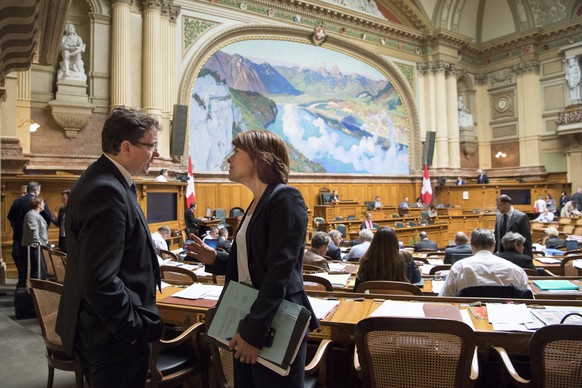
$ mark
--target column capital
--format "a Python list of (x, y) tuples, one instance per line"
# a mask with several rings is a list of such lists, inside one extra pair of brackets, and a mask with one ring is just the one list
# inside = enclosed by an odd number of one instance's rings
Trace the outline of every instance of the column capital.
[(144, 10), (148, 10), (148, 9), (161, 11), (162, 9), (163, 1), (161, 0), (142, 0), (142, 3)]
[(522, 74), (533, 72), (537, 74), (541, 73), (540, 72), (540, 64), (538, 60), (533, 60), (526, 62), (522, 62), (516, 65), (512, 66), (511, 70), (517, 75)]
[(113, 5), (118, 4), (123, 4), (131, 6), (133, 4), (133, 0), (111, 0), (111, 4)]
[(455, 74), (459, 71), (462, 71), (461, 68), (451, 63), (438, 60), (440, 61), (430, 61), (421, 63), (417, 63), (417, 69), (421, 74), (425, 74), (429, 72), (434, 73), (439, 73), (441, 72)]
[(179, 6), (171, 6), (169, 10), (169, 16), (171, 25), (172, 24), (176, 24), (177, 19), (181, 11), (181, 7)]

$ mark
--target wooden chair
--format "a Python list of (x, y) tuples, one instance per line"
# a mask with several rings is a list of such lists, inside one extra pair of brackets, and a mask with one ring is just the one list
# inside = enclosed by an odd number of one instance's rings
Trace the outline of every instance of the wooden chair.
[(433, 275), (437, 272), (439, 271), (450, 270), (451, 266), (450, 264), (444, 264), (442, 265), (437, 265), (430, 269), (429, 274), (429, 275)]
[(179, 261), (179, 259), (177, 255), (169, 250), (159, 249), (158, 252), (160, 257), (165, 260), (168, 259), (175, 261)]
[(316, 217), (313, 219), (314, 227), (317, 230), (319, 230), (319, 225), (323, 223), (325, 223), (325, 219), (322, 217)]
[(523, 268), (524, 272), (529, 276), (527, 277), (534, 276), (540, 276), (540, 274), (536, 269), (528, 268)]
[(52, 281), (56, 281), (55, 275), (54, 268), (51, 261), (50, 254), (51, 248), (45, 245), (41, 245), (41, 252), (42, 258), (45, 264), (47, 280)]
[(482, 297), (501, 298), (524, 299), (534, 299), (534, 295), (530, 289), (518, 287), (512, 284), (508, 286), (492, 285), (488, 285), (467, 287), (461, 290), (457, 295), (459, 297)]
[(63, 284), (65, 276), (66, 270), (66, 266), (67, 254), (59, 250), (55, 249), (51, 249), (48, 253), (52, 267), (54, 272), (54, 276), (55, 282)]
[(322, 267), (310, 264), (305, 264), (304, 262), (303, 267), (303, 273), (306, 274), (318, 273), (327, 272)]
[(403, 222), (396, 222), (395, 224), (395, 228), (404, 228), (405, 226)]
[(568, 256), (563, 258), (560, 264), (560, 276), (580, 276), (579, 271), (582, 272), (582, 271), (577, 268), (573, 266), (573, 262), (576, 260), (582, 259), (582, 254), (577, 254), (579, 255), (574, 255)]
[(178, 267), (174, 266), (164, 265), (160, 266), (161, 276), (162, 281), (170, 284), (179, 286), (188, 285), (199, 282), (197, 275), (193, 272), (185, 268)]
[(501, 347), (493, 346), (494, 350), (499, 354), (505, 370), (513, 383), (519, 387), (582, 387), (582, 358), (579, 351), (582, 347), (582, 326), (578, 325), (559, 324), (546, 326), (539, 329), (534, 333), (529, 344), (531, 371), (531, 380), (526, 380), (517, 373), (505, 349)]
[(472, 387), (478, 375), (478, 365), (476, 359), (476, 342), (473, 330), (463, 322), (443, 319), (378, 317), (364, 319), (358, 322), (355, 329), (355, 339), (358, 355), (353, 357), (356, 369), (361, 366), (361, 379), (364, 387)]
[(561, 231), (563, 233), (568, 235), (573, 234), (574, 228), (575, 228), (574, 225), (564, 225)]
[(197, 376), (201, 376), (207, 371), (208, 367), (200, 350), (200, 346), (199, 339), (205, 328), (204, 323), (199, 322), (191, 326), (179, 335), (171, 340), (158, 340), (152, 344), (152, 353), (150, 359), (148, 379), (146, 383), (146, 387), (173, 387), (186, 384)]
[(83, 387), (83, 375), (81, 365), (78, 361), (70, 357), (65, 351), (60, 336), (56, 333), (55, 328), (57, 313), (63, 287), (62, 284), (49, 281), (31, 278), (30, 281), (32, 298), (46, 348), (46, 357), (48, 365), (48, 376), (47, 387), (51, 388), (53, 384), (55, 368), (61, 370), (75, 372), (76, 387)]
[(320, 291), (333, 291), (333, 287), (329, 280), (322, 277), (310, 274), (305, 274), (304, 272), (303, 276), (304, 286), (305, 290)]
[(413, 221), (409, 221), (408, 224), (408, 226), (413, 227), (417, 226), (417, 223)]
[(357, 286), (356, 291), (358, 293), (384, 294), (393, 295), (422, 295), (422, 291), (416, 286), (412, 284), (404, 282), (390, 281), (364, 281)]
[[(327, 355), (332, 346), (332, 340), (325, 339), (320, 342), (314, 355), (311, 360), (305, 367), (305, 388), (314, 388), (318, 387), (322, 388), (326, 387), (327, 372)], [(213, 341), (209, 341), (209, 345), (212, 359), (212, 365), (215, 369), (218, 381), (220, 387), (227, 388), (234, 388), (234, 363), (233, 352), (223, 347), (219, 346)], [(214, 309), (209, 309), (206, 313), (206, 322), (208, 328), (214, 315)]]

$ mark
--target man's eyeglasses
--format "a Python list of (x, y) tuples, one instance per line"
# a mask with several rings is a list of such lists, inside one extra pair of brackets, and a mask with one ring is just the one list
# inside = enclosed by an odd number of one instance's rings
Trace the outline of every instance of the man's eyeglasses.
[(141, 142), (137, 141), (137, 142), (131, 144), (137, 145), (136, 144), (142, 145), (146, 147), (150, 150), (157, 151), (158, 147), (158, 143), (149, 143)]

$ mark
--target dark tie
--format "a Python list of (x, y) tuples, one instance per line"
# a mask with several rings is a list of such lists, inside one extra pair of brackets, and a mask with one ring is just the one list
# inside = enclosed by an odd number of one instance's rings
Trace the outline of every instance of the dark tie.
[(507, 232), (508, 221), (509, 217), (507, 213), (506, 212), (503, 216), (502, 224), (501, 229), (500, 238), (502, 238)]
[(130, 187), (131, 190), (134, 194), (137, 200), (137, 194), (136, 187), (135, 183), (132, 183)]

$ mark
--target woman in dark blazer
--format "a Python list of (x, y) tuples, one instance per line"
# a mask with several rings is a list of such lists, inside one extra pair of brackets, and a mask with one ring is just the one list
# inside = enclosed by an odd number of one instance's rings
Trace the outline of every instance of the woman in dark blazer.
[(239, 331), (228, 344), (234, 351), (235, 386), (240, 387), (303, 387), (306, 347), (306, 339), (292, 365), (289, 376), (281, 376), (256, 362), (258, 354), (265, 344), (270, 332), (270, 322), (283, 299), (305, 306), (312, 312), (310, 330), (317, 328), (319, 323), (313, 312), (303, 286), (302, 264), (308, 218), (306, 206), (299, 190), (286, 185), (289, 172), (289, 160), (285, 143), (275, 135), (267, 131), (250, 131), (241, 133), (233, 140), (234, 152), (227, 160), (230, 164), (229, 179), (244, 185), (252, 191), (254, 198), (244, 216), (229, 254), (214, 251), (195, 236), (191, 235), (193, 242), (186, 245), (187, 254), (206, 264), (206, 271), (217, 274), (225, 274), (227, 282), (232, 280), (247, 284), (259, 290), (259, 294), (249, 313), (239, 324)]

